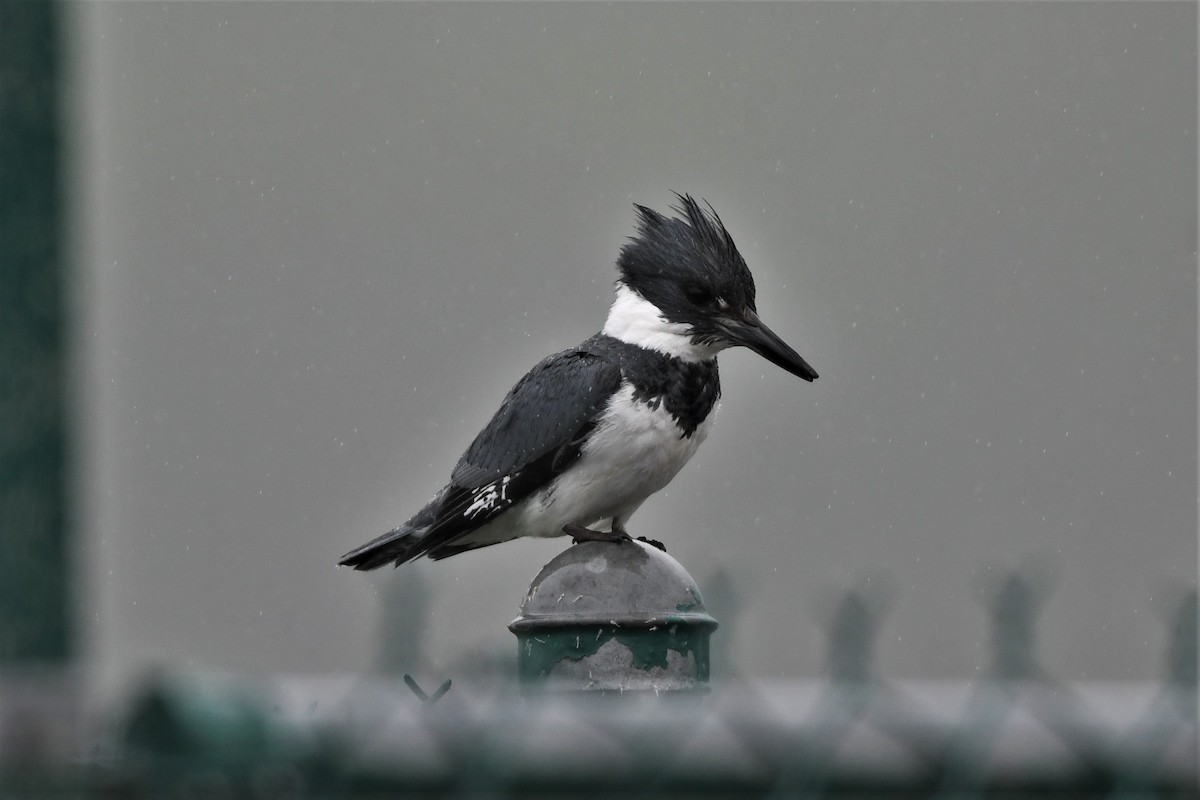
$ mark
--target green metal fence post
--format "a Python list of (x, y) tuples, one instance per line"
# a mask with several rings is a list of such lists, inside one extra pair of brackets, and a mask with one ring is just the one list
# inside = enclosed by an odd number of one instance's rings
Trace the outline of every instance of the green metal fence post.
[(654, 546), (637, 541), (625, 543), (588, 542), (569, 548), (546, 565), (532, 583), (518, 617), (508, 626), (518, 638), (518, 671), (523, 687), (558, 691), (598, 693), (695, 691), (706, 689), (709, 677), (709, 638), (718, 622), (707, 613), (694, 580), (676, 560)]
[(0, 0), (0, 665), (33, 662), (65, 662), (71, 654), (72, 642), (68, 593), (69, 579), (65, 477), (64, 367), (65, 357), (60, 169), (58, 3), (23, 0)]

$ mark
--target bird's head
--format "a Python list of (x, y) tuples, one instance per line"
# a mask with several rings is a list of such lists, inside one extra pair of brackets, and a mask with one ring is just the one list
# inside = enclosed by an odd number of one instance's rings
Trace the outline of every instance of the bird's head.
[(810, 381), (819, 377), (811, 366), (757, 317), (754, 279), (726, 228), (710, 205), (707, 212), (689, 195), (679, 195), (680, 204), (673, 208), (686, 219), (670, 218), (638, 204), (638, 231), (622, 249), (617, 263), (620, 273), (618, 297), (606, 328), (646, 338), (643, 343), (670, 351), (670, 339), (684, 339), (695, 351), (715, 353), (730, 346), (746, 346), (794, 375)]

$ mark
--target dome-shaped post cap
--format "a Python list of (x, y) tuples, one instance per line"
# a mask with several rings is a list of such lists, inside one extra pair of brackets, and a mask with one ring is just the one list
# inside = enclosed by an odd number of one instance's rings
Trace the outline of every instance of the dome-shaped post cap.
[(532, 582), (516, 619), (508, 626), (518, 638), (518, 671), (524, 686), (560, 691), (615, 692), (640, 691), (688, 691), (706, 688), (709, 676), (709, 637), (718, 623), (706, 610), (694, 579), (676, 560), (654, 546), (638, 541), (620, 543), (586, 542), (573, 546), (551, 560)]

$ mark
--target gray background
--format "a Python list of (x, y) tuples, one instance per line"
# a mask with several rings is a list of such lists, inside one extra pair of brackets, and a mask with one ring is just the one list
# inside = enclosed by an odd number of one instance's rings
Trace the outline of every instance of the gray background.
[(661, 538), (704, 586), (725, 579), (737, 600), (718, 634), (742, 675), (769, 677), (819, 674), (830, 599), (849, 586), (876, 586), (890, 607), (877, 653), (890, 677), (971, 678), (986, 664), (988, 577), (1022, 565), (1042, 575), (1048, 592), (1041, 628), (1045, 666), (1064, 678), (1152, 678), (1162, 671), (1162, 599), (1196, 580), (1196, 9), (1195, 4), (503, 4), (93, 3), (73, 7), (74, 210), (76, 222), (81, 607), (92, 674), (120, 683), (152, 663), (249, 671), (369, 670), (379, 663), (382, 610), (426, 643), (418, 674), (457, 677), (477, 659), (516, 653), (507, 625), (535, 572), (567, 543), (523, 541), (441, 562), (364, 576), (334, 567), (338, 555), (404, 519), (429, 497), (511, 384), (537, 359), (597, 331), (607, 313), (616, 252), (632, 228), (632, 201), (664, 209), (677, 189), (712, 201), (758, 278), (761, 315), (822, 373), (810, 386), (742, 350), (722, 355), (724, 404), (714, 434), (677, 480), (633, 517), (632, 531)]

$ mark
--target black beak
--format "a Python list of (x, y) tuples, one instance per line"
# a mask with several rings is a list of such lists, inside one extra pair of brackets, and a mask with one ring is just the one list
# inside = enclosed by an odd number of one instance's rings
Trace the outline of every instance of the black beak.
[(760, 320), (754, 311), (747, 310), (737, 318), (728, 318), (721, 323), (728, 340), (737, 345), (746, 346), (772, 363), (801, 378), (811, 382), (819, 377), (812, 367), (786, 343)]

